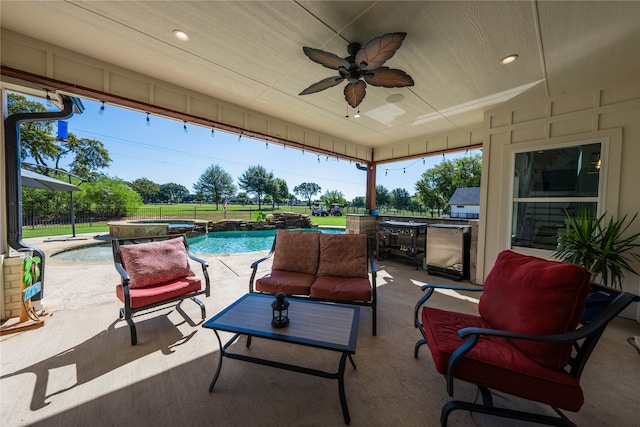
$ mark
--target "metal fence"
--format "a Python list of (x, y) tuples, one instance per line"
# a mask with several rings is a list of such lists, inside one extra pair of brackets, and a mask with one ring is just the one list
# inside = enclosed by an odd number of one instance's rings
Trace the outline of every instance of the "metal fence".
[[(70, 211), (63, 211), (52, 213), (39, 213), (34, 210), (23, 210), (23, 227), (34, 229), (38, 228), (67, 227), (72, 224), (92, 226), (105, 225), (109, 222), (114, 221), (145, 219), (194, 219), (216, 221), (227, 219), (238, 219), (253, 220), (258, 211), (257, 206), (248, 206), (243, 210), (223, 210), (221, 205), (219, 210), (212, 210), (212, 205), (198, 206), (187, 206), (170, 205), (166, 206), (144, 206), (130, 210), (101, 210), (97, 211), (75, 210), (75, 221), (72, 223)], [(305, 206), (283, 206), (272, 211), (270, 206), (263, 206), (261, 212), (267, 213), (288, 211), (311, 214), (310, 208)], [(380, 209), (379, 214), (383, 215), (414, 216), (432, 216), (425, 212), (403, 211), (392, 209)], [(363, 214), (367, 211), (362, 208), (346, 207), (342, 209), (343, 214)]]

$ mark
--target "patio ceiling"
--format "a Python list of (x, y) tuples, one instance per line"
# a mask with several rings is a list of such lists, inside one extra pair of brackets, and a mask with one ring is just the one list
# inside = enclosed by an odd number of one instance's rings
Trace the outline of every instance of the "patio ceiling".
[[(101, 1), (1, 1), (1, 27), (57, 46), (222, 100), (222, 101), (374, 150), (454, 132), (482, 132), (485, 111), (506, 102), (525, 102), (547, 96), (557, 97), (575, 90), (640, 75), (640, 2), (590, 2), (526, 1), (500, 2), (292, 1)], [(406, 31), (406, 40), (386, 65), (406, 71), (416, 81), (413, 87), (392, 89), (369, 86), (357, 120), (343, 98), (343, 84), (319, 93), (299, 97), (298, 93), (315, 81), (338, 74), (309, 60), (301, 50), (305, 45), (345, 56), (348, 43), (365, 42), (384, 33)], [(191, 39), (181, 43), (171, 35), (176, 28), (185, 31)], [(520, 58), (508, 66), (499, 65), (500, 59), (515, 52)], [(390, 95), (402, 95), (400, 102), (389, 102)]]

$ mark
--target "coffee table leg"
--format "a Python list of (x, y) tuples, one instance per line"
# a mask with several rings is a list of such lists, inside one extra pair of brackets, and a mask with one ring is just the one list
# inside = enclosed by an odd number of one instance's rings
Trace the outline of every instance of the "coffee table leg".
[(221, 370), (222, 360), (224, 356), (224, 349), (222, 345), (220, 337), (217, 330), (214, 329), (215, 334), (219, 344), (220, 351), (218, 364), (216, 372), (212, 381), (209, 387), (209, 392), (213, 392), (212, 391), (217, 380)]
[(353, 362), (349, 353), (343, 353), (340, 362), (338, 375), (339, 393), (340, 401), (344, 420), (346, 425), (350, 424), (350, 416), (349, 411), (347, 405), (345, 391), (344, 386), (344, 382), (345, 364), (348, 357), (353, 365)]

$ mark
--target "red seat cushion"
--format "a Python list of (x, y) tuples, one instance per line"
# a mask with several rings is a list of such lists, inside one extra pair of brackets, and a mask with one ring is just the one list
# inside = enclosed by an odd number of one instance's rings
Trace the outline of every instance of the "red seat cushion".
[[(131, 308), (138, 308), (157, 303), (173, 298), (202, 290), (201, 289), (201, 280), (196, 277), (184, 277), (177, 280), (159, 285), (129, 289)], [(122, 284), (117, 284), (116, 289), (117, 297), (124, 303), (124, 296)]]
[(315, 278), (314, 275), (297, 272), (278, 270), (273, 270), (261, 278), (256, 280), (256, 290), (262, 292), (274, 294), (278, 292), (283, 292), (287, 295), (309, 295), (311, 286)]
[[(573, 264), (548, 260), (520, 254), (507, 250), (499, 254), (495, 264), (484, 282), (478, 309), (480, 315), (492, 328), (522, 333), (552, 335), (570, 331), (576, 328), (584, 311), (590, 287), (590, 273), (585, 269)], [(572, 349), (571, 344), (554, 344), (531, 341), (513, 340), (514, 345), (535, 362), (552, 369), (561, 369), (568, 363)]]
[[(474, 348), (456, 365), (454, 377), (466, 381), (527, 399), (529, 399), (574, 412), (579, 410), (585, 400), (579, 381), (561, 369), (551, 369), (535, 363), (515, 346), (510, 339), (483, 336)], [(426, 339), (438, 372), (446, 375), (448, 361), (452, 353), (464, 342), (456, 332), (466, 327), (491, 328), (489, 324), (480, 317), (466, 314), (447, 311), (429, 307), (423, 307), (422, 316)]]
[(311, 287), (311, 291), (310, 296), (315, 298), (324, 299), (328, 299), (346, 301), (358, 301), (369, 302), (372, 298), (372, 289), (368, 278), (351, 277), (318, 276)]

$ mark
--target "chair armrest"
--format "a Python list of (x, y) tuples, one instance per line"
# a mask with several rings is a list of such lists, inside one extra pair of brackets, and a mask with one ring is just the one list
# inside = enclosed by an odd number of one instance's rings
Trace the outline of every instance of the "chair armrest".
[(250, 267), (251, 268), (255, 270), (256, 270), (259, 264), (265, 261), (271, 257), (274, 253), (273, 249), (272, 251), (270, 251), (268, 255), (258, 260), (253, 262)]
[(123, 286), (128, 286), (129, 280), (130, 280), (129, 275), (125, 269), (124, 268), (121, 262), (115, 262), (115, 267), (117, 271), (121, 277), (121, 279)]
[(425, 304), (427, 300), (432, 296), (434, 289), (447, 289), (451, 290), (474, 291), (481, 291), (484, 289), (481, 287), (471, 287), (456, 285), (434, 284), (425, 284), (421, 286), (421, 290), (426, 293), (416, 304), (414, 310), (414, 325), (416, 328), (420, 328), (419, 315), (419, 311), (421, 306)]
[(252, 273), (250, 277), (249, 289), (249, 293), (254, 293), (254, 282), (257, 271), (259, 264), (265, 261), (271, 257), (274, 253), (275, 246), (275, 242), (274, 240), (274, 244), (271, 250), (268, 255), (252, 263), (250, 267), (252, 269)]

